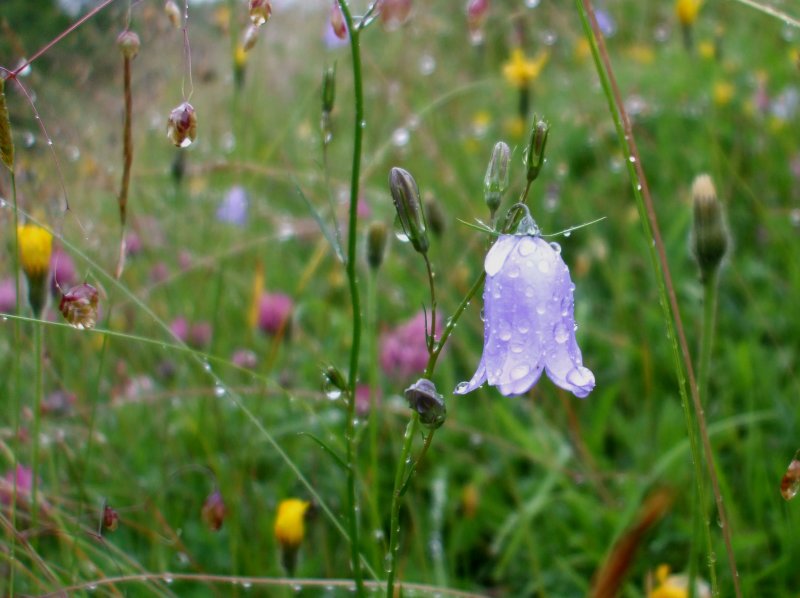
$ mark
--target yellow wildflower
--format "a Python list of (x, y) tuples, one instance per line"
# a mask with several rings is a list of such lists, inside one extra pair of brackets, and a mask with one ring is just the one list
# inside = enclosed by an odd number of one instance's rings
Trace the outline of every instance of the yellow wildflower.
[(531, 82), (537, 79), (549, 56), (548, 52), (541, 52), (533, 59), (528, 59), (523, 52), (521, 48), (515, 48), (512, 53), (510, 60), (503, 65), (503, 75), (510, 84), (519, 88), (525, 88)]
[(676, 0), (675, 11), (680, 24), (684, 26), (691, 26), (696, 20), (702, 4), (701, 0)]
[(716, 82), (713, 87), (712, 95), (714, 103), (719, 106), (723, 106), (729, 104), (733, 97), (734, 93), (734, 86), (728, 82)]
[(48, 272), (52, 250), (52, 234), (40, 226), (32, 224), (18, 225), (18, 243), (20, 264), (26, 275), (30, 278), (43, 276)]
[[(689, 598), (688, 578), (684, 575), (670, 575), (670, 569), (668, 565), (661, 564), (656, 571), (656, 579), (659, 585), (653, 589), (648, 594), (648, 598)], [(696, 579), (695, 596), (698, 598), (710, 598), (710, 591), (707, 583), (700, 579)]]
[(234, 57), (234, 63), (237, 68), (243, 68), (247, 61), (247, 52), (242, 44), (238, 44), (235, 50)]
[(285, 499), (279, 503), (274, 529), (275, 536), (279, 543), (285, 548), (295, 548), (299, 546), (303, 539), (305, 530), (304, 520), (306, 512), (310, 506), (309, 502), (298, 499)]

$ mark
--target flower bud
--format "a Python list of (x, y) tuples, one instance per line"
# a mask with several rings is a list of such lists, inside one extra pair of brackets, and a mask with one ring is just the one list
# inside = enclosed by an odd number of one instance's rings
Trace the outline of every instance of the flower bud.
[(279, 503), (274, 528), (274, 532), (281, 549), (282, 563), (288, 574), (292, 576), (296, 567), (298, 549), (304, 537), (305, 531), (305, 518), (311, 503), (298, 499), (285, 499)]
[(510, 158), (510, 149), (508, 145), (502, 141), (496, 143), (493, 149), (491, 158), (488, 165), (484, 181), (484, 195), (485, 201), (490, 210), (493, 216), (500, 204), (501, 200), (509, 185), (509, 177), (508, 166)]
[(270, 0), (249, 0), (249, 14), (252, 24), (257, 27), (262, 25), (271, 18), (272, 9)]
[(258, 27), (251, 24), (246, 29), (243, 35), (242, 40), (241, 46), (246, 53), (253, 48), (258, 40)]
[(335, 77), (336, 71), (335, 66), (327, 67), (323, 70), (322, 101), (322, 108), (323, 112), (330, 113), (334, 107), (335, 93)]
[(73, 287), (63, 294), (59, 304), (59, 309), (64, 317), (70, 325), (78, 329), (89, 329), (94, 327), (96, 323), (98, 312), (99, 293), (97, 289), (88, 283), (84, 283)]
[(102, 530), (112, 532), (118, 528), (119, 522), (119, 516), (117, 511), (106, 504), (103, 508), (102, 521)]
[(171, 25), (176, 29), (180, 27), (181, 19), (181, 13), (179, 8), (176, 3), (172, 0), (167, 0), (164, 6), (164, 12), (167, 16), (169, 20)]
[(135, 32), (128, 30), (121, 32), (117, 39), (117, 43), (120, 50), (124, 57), (129, 60), (135, 58), (138, 53), (140, 46), (140, 41), (139, 37)]
[(548, 122), (535, 116), (533, 128), (531, 132), (529, 145), (524, 155), (527, 177), (529, 183), (537, 178), (545, 159), (545, 149), (550, 126)]
[(0, 157), (9, 170), (13, 170), (14, 160), (14, 147), (12, 135), (9, 115), (4, 92), (5, 80), (0, 76)]
[(701, 271), (701, 278), (705, 281), (717, 270), (726, 252), (729, 238), (722, 203), (718, 200), (713, 183), (708, 175), (698, 175), (693, 184), (692, 189), (693, 214), (694, 218), (692, 233), (692, 249)]
[(404, 240), (409, 240), (416, 251), (423, 254), (427, 253), (429, 245), (427, 234), (427, 225), (424, 212), (420, 200), (418, 187), (412, 175), (402, 168), (395, 167), (390, 170), (389, 183), (399, 222), (402, 229)]
[(216, 488), (205, 500), (201, 510), (201, 517), (204, 523), (213, 531), (219, 531), (222, 527), (227, 510), (221, 494)]
[(374, 221), (367, 227), (367, 247), (366, 251), (368, 264), (373, 270), (377, 270), (382, 263), (385, 254), (387, 237), (387, 226), (382, 222)]
[(188, 102), (184, 102), (171, 111), (168, 120), (167, 137), (178, 147), (185, 148), (192, 144), (196, 137), (197, 119), (195, 111), (192, 105)]
[(426, 427), (430, 429), (435, 429), (441, 426), (444, 422), (446, 418), (446, 406), (442, 395), (436, 392), (436, 388), (432, 381), (421, 377), (418, 381), (404, 391), (405, 396), (411, 408), (419, 414), (421, 423)]
[(331, 25), (334, 33), (338, 39), (343, 40), (347, 39), (347, 34), (348, 34), (346, 21), (337, 0), (333, 0), (332, 9), (330, 19)]

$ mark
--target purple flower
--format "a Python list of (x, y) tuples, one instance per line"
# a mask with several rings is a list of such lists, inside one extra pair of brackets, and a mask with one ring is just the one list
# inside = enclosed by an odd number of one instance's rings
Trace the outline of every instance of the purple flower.
[(16, 491), (18, 500), (22, 497), (26, 497), (30, 495), (33, 483), (33, 472), (30, 468), (17, 464), (16, 472), (12, 471), (7, 472), (0, 480), (0, 504), (8, 505), (12, 502), (14, 490), (15, 479), (16, 477)]
[(206, 349), (210, 346), (212, 338), (212, 327), (210, 323), (205, 321), (202, 321), (191, 324), (188, 331), (187, 344), (196, 349)]
[(189, 324), (185, 317), (178, 317), (171, 322), (169, 327), (171, 332), (176, 339), (182, 342), (186, 342), (189, 335)]
[(476, 389), (488, 380), (490, 385), (497, 386), (502, 394), (508, 396), (526, 393), (538, 380), (544, 369), (555, 384), (581, 398), (587, 396), (595, 386), (594, 374), (583, 365), (581, 353), (575, 337), (573, 290), (568, 268), (562, 259), (557, 245), (547, 243), (538, 235), (501, 235), (485, 258), (486, 281), (484, 292), (484, 351), (478, 368), (470, 381), (460, 383), (455, 390), (455, 394), (465, 394)]
[(246, 191), (243, 187), (236, 185), (229, 190), (218, 208), (216, 214), (217, 219), (222, 222), (226, 222), (243, 228), (247, 222), (248, 199)]
[(425, 314), (421, 311), (410, 319), (382, 336), (380, 344), (380, 363), (384, 372), (394, 378), (402, 379), (421, 374), (427, 365), (429, 355), (426, 343)]
[(287, 328), (289, 324), (294, 305), (292, 300), (288, 295), (281, 293), (265, 293), (261, 295), (259, 302), (258, 317), (258, 326), (261, 331), (270, 335), (274, 335), (287, 332)]
[(14, 313), (16, 309), (16, 290), (14, 278), (9, 277), (0, 281), (0, 313)]

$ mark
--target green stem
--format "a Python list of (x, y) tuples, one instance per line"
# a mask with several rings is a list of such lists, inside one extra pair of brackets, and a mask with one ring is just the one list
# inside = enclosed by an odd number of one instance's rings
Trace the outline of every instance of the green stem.
[(338, 0), (350, 34), (355, 108), (353, 151), (350, 194), (347, 262), (346, 269), (351, 299), (353, 320), (348, 387), (347, 417), (345, 430), (347, 473), (347, 497), (349, 509), (349, 529), (351, 553), (351, 564), (356, 585), (356, 595), (360, 597), (364, 595), (364, 588), (359, 547), (358, 507), (356, 497), (355, 428), (355, 389), (357, 380), (361, 332), (361, 311), (356, 267), (357, 211), (359, 192), (361, 158), (364, 124), (364, 106), (362, 72), (359, 42), (360, 29), (354, 27), (352, 15), (348, 6), (346, 0)]
[[(389, 549), (386, 559), (387, 580), (386, 593), (387, 598), (394, 598), (394, 585), (396, 576), (399, 548), (399, 516), (400, 502), (419, 464), (424, 457), (432, 441), (435, 430), (431, 430), (425, 439), (423, 447), (418, 458), (414, 463), (410, 465), (410, 451), (413, 438), (416, 434), (419, 424), (419, 414), (415, 411), (412, 415), (406, 429), (403, 445), (395, 474), (390, 515), (390, 528)], [(450, 335), (454, 329), (459, 319), (472, 299), (482, 287), (485, 279), (485, 272), (482, 271), (453, 314), (447, 321), (441, 337), (430, 350), (429, 359), (422, 377), (430, 379), (435, 368), (438, 358)], [(432, 291), (432, 300), (435, 298)]]
[[(593, 10), (591, 0), (575, 0), (585, 33), (590, 44), (594, 61), (620, 142), (628, 158), (626, 163), (645, 237), (653, 242), (648, 244), (652, 267), (656, 276), (659, 297), (670, 342), (695, 473), (699, 493), (704, 496), (704, 491), (701, 460), (704, 456), (722, 530), (735, 596), (741, 598), (741, 593), (729, 527), (713, 459), (713, 455), (699, 393), (665, 250), (648, 185), (641, 162), (632, 129)], [(689, 392), (692, 399), (696, 429), (689, 403)], [(703, 444), (703, 454), (698, 447), (697, 431)], [(709, 550), (709, 564), (715, 561), (713, 551)], [(718, 596), (719, 588), (712, 588), (713, 594)]]
[[(13, 480), (11, 518), (12, 533), (10, 553), (11, 562), (15, 562), (16, 558), (17, 538), (16, 528), (17, 484), (17, 470), (19, 463), (18, 456), (21, 407), (21, 372), (20, 351), (12, 351), (13, 356), (14, 386), (13, 400), (14, 436), (15, 445), (13, 463)], [(15, 315), (19, 315), (21, 306), (20, 293), (19, 260), (18, 225), (18, 208), (15, 171), (11, 169), (10, 174), (10, 182), (12, 191), (14, 236), (13, 245), (13, 268), (15, 288)], [(7, 592), (8, 596), (14, 596), (14, 578), (16, 567), (12, 565), (9, 570), (9, 576)], [(16, 348), (20, 346), (21, 338), (21, 322), (15, 318), (14, 323), (14, 340)]]
[(32, 511), (31, 520), (31, 529), (36, 531), (38, 520), (38, 489), (40, 446), (41, 408), (43, 389), (43, 358), (42, 354), (43, 342), (43, 325), (37, 321), (34, 325), (34, 347), (35, 371), (34, 375), (35, 393), (35, 398), (33, 416), (33, 429), (32, 436), (33, 444), (32, 467), (32, 490), (31, 494), (32, 500), (31, 507)]
[[(367, 325), (370, 345), (368, 353), (369, 359), (368, 373), (370, 394), (369, 417), (370, 465), (370, 475), (372, 480), (370, 501), (372, 524), (372, 530), (381, 530), (380, 504), (380, 474), (378, 448), (378, 432), (381, 426), (380, 414), (377, 405), (377, 394), (379, 387), (378, 350), (377, 307), (377, 270), (372, 270), (367, 281), (367, 304), (368, 308)], [(370, 543), (377, 549), (372, 562), (377, 562), (378, 538), (376, 538), (374, 543)]]

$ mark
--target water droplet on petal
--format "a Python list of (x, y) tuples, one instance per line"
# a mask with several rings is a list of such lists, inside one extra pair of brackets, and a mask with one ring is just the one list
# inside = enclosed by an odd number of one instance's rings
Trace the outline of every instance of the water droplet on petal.
[(513, 368), (510, 373), (510, 376), (513, 381), (516, 381), (521, 379), (528, 375), (530, 371), (530, 366), (522, 364), (524, 365), (518, 365)]
[(593, 383), (594, 381), (594, 377), (591, 371), (587, 367), (579, 366), (574, 368), (566, 375), (566, 381), (573, 385), (579, 387), (584, 387)]
[(557, 344), (564, 344), (568, 340), (569, 336), (569, 332), (563, 322), (560, 322), (555, 325), (554, 330), (554, 338)]
[(546, 311), (546, 307), (543, 303), (539, 303), (536, 307), (536, 312), (540, 315), (544, 315)]
[(546, 260), (543, 259), (538, 262), (538, 269), (543, 273), (548, 273), (550, 269), (550, 263)]
[(509, 268), (507, 274), (509, 278), (518, 278), (520, 275), (520, 269), (516, 266), (511, 266), (513, 267)]
[(530, 255), (536, 251), (536, 244), (534, 240), (529, 237), (525, 237), (519, 242), (518, 249), (520, 256), (526, 256)]
[(550, 246), (556, 254), (560, 254), (561, 252), (561, 248), (559, 244), (555, 242), (550, 242)]

